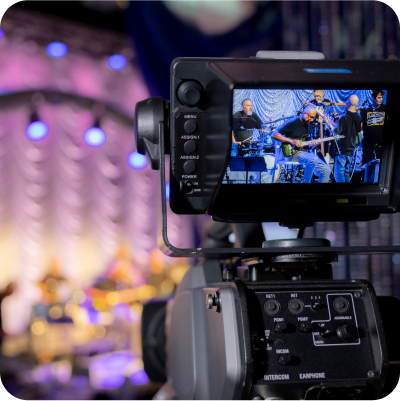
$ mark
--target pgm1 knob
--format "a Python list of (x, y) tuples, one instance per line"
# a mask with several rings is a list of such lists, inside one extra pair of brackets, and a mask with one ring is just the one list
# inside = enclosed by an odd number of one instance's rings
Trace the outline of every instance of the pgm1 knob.
[(287, 324), (284, 322), (280, 322), (275, 325), (275, 331), (279, 333), (283, 333), (284, 332), (287, 330)]
[(199, 104), (204, 94), (204, 90), (202, 86), (196, 81), (185, 81), (179, 85), (177, 92), (177, 96), (179, 101), (184, 105), (190, 107), (194, 107)]
[(336, 330), (338, 338), (342, 340), (351, 340), (357, 337), (357, 331), (356, 327), (350, 324), (344, 324), (346, 325), (339, 326)]

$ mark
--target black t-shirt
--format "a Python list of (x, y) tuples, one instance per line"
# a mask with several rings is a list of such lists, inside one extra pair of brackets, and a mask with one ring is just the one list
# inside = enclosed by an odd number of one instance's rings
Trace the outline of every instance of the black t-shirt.
[(363, 124), (364, 137), (364, 141), (372, 145), (376, 144), (381, 145), (385, 119), (385, 105), (381, 104), (379, 107), (374, 109), (370, 106), (361, 110), (361, 116)]
[(357, 135), (361, 130), (361, 117), (358, 113), (354, 112), (347, 111), (345, 115), (341, 117), (338, 123), (338, 126), (335, 130), (338, 135), (342, 135), (345, 137), (340, 139), (336, 142), (338, 143), (341, 155), (352, 156), (355, 149), (355, 143)]
[(281, 134), (288, 138), (293, 139), (298, 139), (304, 137), (308, 135), (308, 127), (307, 123), (306, 123), (298, 117), (294, 117), (288, 121), (283, 125), (282, 126), (277, 128), (277, 131)]
[[(235, 125), (234, 126), (233, 128), (235, 140), (238, 141), (243, 141), (251, 137), (252, 133), (249, 129), (242, 130), (238, 128), (242, 125), (240, 123)], [(260, 118), (253, 112), (251, 116), (249, 116), (245, 113), (243, 111), (239, 111), (233, 114), (233, 118), (249, 118), (255, 121), (255, 127), (253, 128), (261, 129), (262, 122)]]

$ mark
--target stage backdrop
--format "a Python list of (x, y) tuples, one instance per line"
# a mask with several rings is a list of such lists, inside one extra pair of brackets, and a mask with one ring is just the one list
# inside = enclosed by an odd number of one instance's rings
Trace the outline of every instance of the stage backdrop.
[[(313, 89), (303, 90), (259, 90), (241, 89), (234, 91), (233, 108), (233, 113), (241, 110), (242, 101), (246, 99), (251, 99), (253, 106), (253, 110), (260, 118), (263, 123), (277, 120), (283, 117), (292, 117), (297, 115), (304, 105), (304, 102), (309, 102), (314, 99), (313, 93)], [(371, 96), (372, 90), (323, 90), (324, 98), (334, 103), (346, 103), (350, 96), (354, 94), (358, 96), (359, 100), (359, 107), (366, 107), (372, 105)], [(335, 113), (339, 113), (343, 115), (346, 111), (346, 106), (340, 105), (332, 105), (327, 108), (328, 114)], [(277, 127), (283, 124), (282, 120), (273, 125)], [(386, 104), (386, 90), (383, 103)]]
[[(157, 173), (148, 166), (141, 170), (132, 169), (127, 162), (128, 155), (136, 150), (133, 132), (133, 117), (136, 102), (148, 97), (149, 93), (140, 73), (129, 39), (126, 35), (93, 28), (11, 8), (2, 19), (0, 47), (0, 289), (13, 280), (17, 285), (17, 291), (3, 302), (2, 307), (12, 309), (3, 315), (4, 328), (10, 333), (22, 331), (28, 322), (31, 304), (38, 303), (40, 292), (35, 283), (43, 278), (55, 262), (58, 266), (60, 274), (73, 282), (76, 289), (89, 284), (104, 271), (122, 245), (126, 245), (133, 264), (145, 278), (148, 274), (149, 253), (157, 247), (156, 235), (157, 217)], [(192, 226), (186, 216), (171, 215), (169, 219), (170, 236), (172, 244), (185, 247), (192, 245)], [(24, 134), (35, 108), (39, 118), (49, 126), (49, 133), (43, 140), (32, 141)], [(83, 139), (83, 133), (97, 121), (106, 134), (106, 142), (101, 147), (90, 147)], [(68, 50), (66, 56), (59, 58), (50, 57), (46, 51), (47, 45), (56, 41), (64, 43)], [(110, 69), (107, 58), (115, 54), (125, 55), (128, 64), (121, 70)]]

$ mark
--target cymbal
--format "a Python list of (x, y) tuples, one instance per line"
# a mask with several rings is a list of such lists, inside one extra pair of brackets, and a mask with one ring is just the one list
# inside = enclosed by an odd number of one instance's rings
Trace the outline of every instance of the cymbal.
[(234, 130), (240, 130), (240, 127), (243, 127), (245, 129), (252, 129), (256, 128), (257, 124), (257, 121), (250, 117), (240, 117), (238, 118), (233, 118), (233, 124)]

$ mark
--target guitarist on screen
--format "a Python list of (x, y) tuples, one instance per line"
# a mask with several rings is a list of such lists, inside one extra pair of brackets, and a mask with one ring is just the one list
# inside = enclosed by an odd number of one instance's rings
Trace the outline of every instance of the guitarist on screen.
[[(292, 118), (272, 133), (272, 138), (284, 144), (288, 143), (298, 148), (302, 148), (302, 143), (299, 139), (308, 136), (308, 125), (313, 121), (316, 116), (316, 110), (314, 105), (309, 105), (305, 107), (302, 116)], [(292, 157), (288, 158), (288, 161), (297, 162), (305, 165), (305, 169), (302, 183), (309, 183), (314, 173), (319, 178), (318, 183), (327, 183), (330, 177), (331, 171), (327, 164), (323, 162), (320, 158), (313, 153), (307, 152), (302, 150), (295, 153)], [(317, 144), (316, 141), (312, 141), (314, 146)]]

